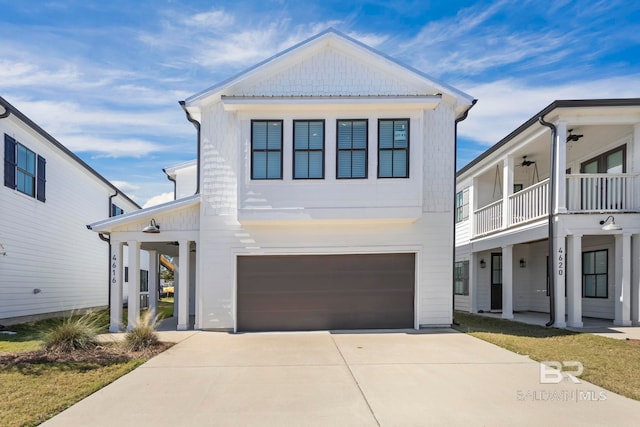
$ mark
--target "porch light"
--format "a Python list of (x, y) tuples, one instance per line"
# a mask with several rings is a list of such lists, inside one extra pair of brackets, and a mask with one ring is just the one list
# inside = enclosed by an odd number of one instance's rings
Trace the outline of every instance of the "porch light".
[(155, 219), (152, 218), (149, 225), (142, 229), (142, 232), (155, 234), (160, 233), (160, 226), (156, 224)]
[(521, 268), (526, 268), (526, 260), (525, 262), (524, 258), (521, 258), (519, 262), (520, 269)]
[[(606, 219), (599, 222), (602, 226), (602, 230), (609, 231), (617, 231), (622, 230), (622, 226), (615, 224), (615, 222), (614, 217), (610, 215)], [(611, 222), (607, 221), (611, 220)]]
[(480, 263), (480, 268), (484, 268), (483, 269), (486, 267), (486, 263), (484, 259), (481, 259), (479, 265)]

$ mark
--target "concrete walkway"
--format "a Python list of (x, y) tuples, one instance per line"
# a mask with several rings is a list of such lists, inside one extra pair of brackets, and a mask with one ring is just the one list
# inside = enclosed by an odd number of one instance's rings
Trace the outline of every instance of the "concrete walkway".
[(444, 329), (422, 331), (354, 333), (331, 333), (327, 332), (236, 334), (186, 331), (183, 339), (172, 348), (43, 424), (48, 427), (61, 426), (331, 426), (450, 426), (474, 425), (509, 426), (571, 425), (592, 426), (637, 426), (640, 403), (604, 390), (588, 383), (541, 384), (539, 363), (467, 335)]

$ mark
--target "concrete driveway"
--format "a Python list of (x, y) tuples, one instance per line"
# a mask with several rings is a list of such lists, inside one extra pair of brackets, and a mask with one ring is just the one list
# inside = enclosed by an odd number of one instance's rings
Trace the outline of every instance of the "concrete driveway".
[(493, 345), (449, 329), (423, 331), (330, 333), (326, 332), (239, 334), (188, 331), (177, 345), (47, 422), (45, 426), (279, 426), (451, 426), (463, 425), (512, 426), (568, 425), (595, 426), (637, 426), (640, 403), (604, 390), (588, 383), (540, 384), (539, 364)]

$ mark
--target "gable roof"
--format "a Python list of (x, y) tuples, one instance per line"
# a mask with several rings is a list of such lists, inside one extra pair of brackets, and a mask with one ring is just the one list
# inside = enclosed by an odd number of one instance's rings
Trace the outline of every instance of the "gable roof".
[(4, 106), (5, 112), (0, 115), (2, 117), (8, 117), (9, 115), (13, 115), (35, 131), (47, 141), (64, 154), (102, 182), (110, 188), (115, 191), (125, 199), (139, 209), (142, 207), (130, 198), (123, 192), (96, 171), (52, 136), (39, 126), (6, 100), (2, 97), (0, 97), (0, 105)]
[(451, 86), (439, 81), (427, 74), (401, 62), (375, 49), (332, 28), (328, 29), (278, 53), (271, 57), (213, 86), (186, 99), (185, 102), (188, 106), (196, 104), (236, 84), (295, 54), (320, 44), (334, 41), (350, 48), (364, 52), (393, 67), (400, 71), (409, 73), (438, 90), (455, 98), (459, 104), (466, 104), (471, 105), (473, 97)]
[(562, 108), (591, 107), (617, 107), (640, 106), (640, 98), (621, 98), (617, 99), (593, 99), (571, 100), (556, 100), (544, 108), (498, 142), (489, 148), (457, 172), (456, 174), (457, 178), (467, 172), (486, 158), (531, 127), (537, 124), (540, 117), (544, 117), (555, 109)]

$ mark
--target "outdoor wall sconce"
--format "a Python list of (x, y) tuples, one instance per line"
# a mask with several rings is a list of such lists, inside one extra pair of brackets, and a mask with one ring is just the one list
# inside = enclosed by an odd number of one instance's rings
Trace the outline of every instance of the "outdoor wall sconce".
[[(610, 215), (605, 220), (601, 220), (598, 224), (603, 225), (601, 230), (610, 231), (617, 231), (622, 230), (622, 226), (615, 224), (615, 222), (614, 217)], [(611, 220), (611, 222), (607, 221)]]
[(155, 219), (152, 218), (149, 225), (147, 227), (143, 228), (142, 232), (155, 234), (160, 233), (160, 226), (156, 224)]
[(480, 268), (484, 268), (483, 269), (486, 267), (486, 263), (484, 259), (481, 259), (479, 265), (480, 263)]
[(33, 289), (33, 294), (37, 294), (41, 293), (41, 289), (37, 288), (34, 288), (36, 289)]
[(521, 258), (519, 262), (520, 269), (521, 268), (526, 268), (526, 260), (525, 262), (524, 258)]

